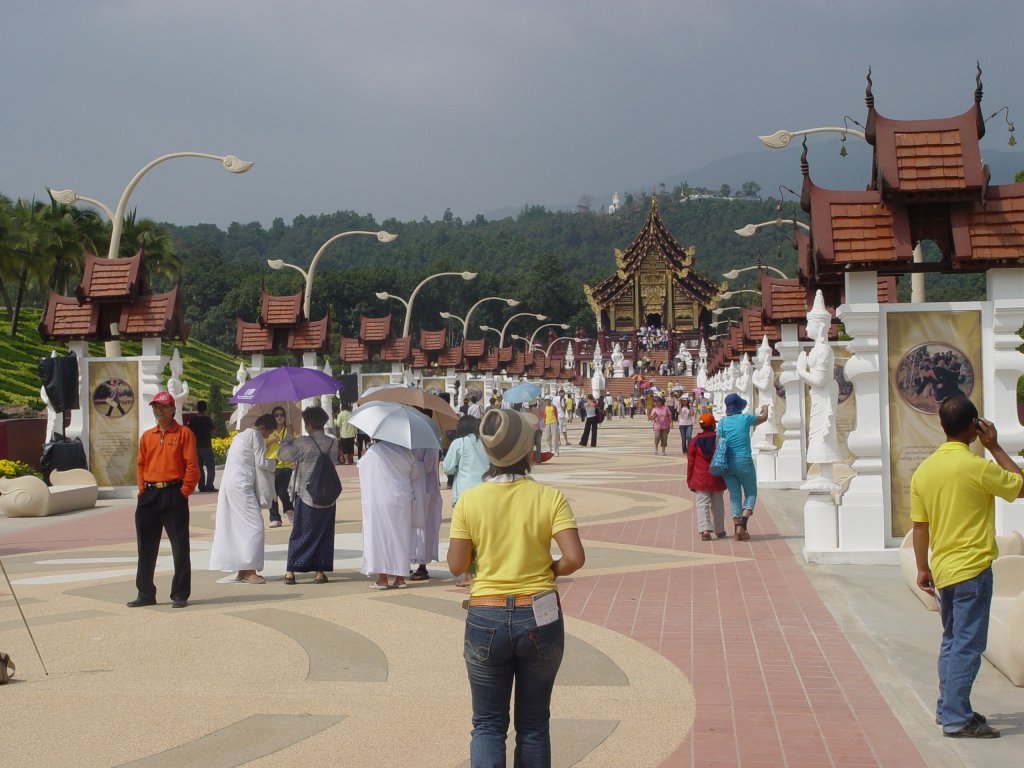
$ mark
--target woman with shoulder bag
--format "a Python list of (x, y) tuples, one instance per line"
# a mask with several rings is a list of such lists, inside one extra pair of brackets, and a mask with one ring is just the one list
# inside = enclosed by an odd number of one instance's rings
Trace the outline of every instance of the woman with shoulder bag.
[[(463, 651), (472, 695), (473, 725), (469, 757), (472, 766), (504, 766), (512, 693), (515, 688), (514, 726), (516, 731), (515, 766), (551, 766), (550, 719), (551, 694), (564, 651), (564, 624), (556, 586), (557, 577), (570, 575), (583, 566), (585, 554), (571, 509), (562, 492), (529, 479), (536, 421), (533, 415), (497, 408), (485, 413), (480, 425), (480, 437), (490, 462), (485, 482), (462, 493), (453, 513), (447, 562), (452, 575), (460, 576), (476, 558), (476, 573), (469, 596)], [(561, 559), (551, 559), (551, 540), (558, 545)]]
[(748, 402), (736, 393), (730, 393), (725, 399), (726, 415), (718, 425), (719, 438), (728, 444), (730, 459), (728, 469), (723, 477), (729, 492), (730, 510), (734, 525), (736, 541), (749, 541), (750, 537), (747, 531), (747, 521), (753, 514), (757, 493), (757, 478), (752, 456), (750, 430), (767, 420), (767, 406), (763, 406), (757, 416), (743, 412)]

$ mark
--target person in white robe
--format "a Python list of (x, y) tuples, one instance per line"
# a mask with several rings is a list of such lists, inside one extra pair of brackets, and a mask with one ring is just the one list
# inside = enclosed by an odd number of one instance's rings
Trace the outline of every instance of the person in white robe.
[[(411, 544), (414, 510), (421, 463), (410, 449), (390, 443), (378, 441), (372, 444), (357, 464), (360, 482), (363, 536), (363, 554), (361, 572), (366, 575), (377, 574), (377, 581), (370, 586), (376, 589), (405, 588), (411, 557)], [(393, 585), (389, 583), (389, 577), (394, 577)]]
[(416, 504), (422, 507), (422, 524), (418, 526), (414, 522), (411, 534), (411, 564), (419, 566), (409, 578), (413, 581), (422, 581), (430, 578), (426, 563), (437, 561), (439, 557), (439, 535), (442, 519), (443, 500), (440, 491), (439, 454), (435, 449), (415, 449), (413, 452), (420, 464), (420, 473), (421, 481), (418, 486)]
[(266, 581), (257, 572), (264, 568), (264, 532), (262, 507), (269, 505), (274, 497), (273, 476), (276, 460), (265, 458), (265, 437), (276, 427), (273, 416), (265, 414), (258, 418), (254, 426), (236, 435), (229, 448), (218, 494), (214, 534), (210, 557), (210, 570), (237, 571), (236, 581), (260, 585)]

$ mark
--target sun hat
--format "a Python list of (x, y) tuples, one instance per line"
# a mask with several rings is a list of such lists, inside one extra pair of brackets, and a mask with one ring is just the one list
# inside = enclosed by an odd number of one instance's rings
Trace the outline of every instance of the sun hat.
[(167, 392), (159, 392), (150, 400), (150, 405), (160, 405), (175, 406), (175, 401), (172, 395)]
[(534, 434), (538, 427), (538, 420), (533, 414), (506, 409), (489, 409), (482, 417), (479, 430), (479, 438), (492, 464), (498, 467), (508, 467), (518, 462), (534, 450)]
[(710, 413), (705, 413), (700, 415), (698, 420), (701, 427), (706, 429), (707, 428), (714, 427), (716, 423), (715, 417)]
[(747, 401), (739, 395), (735, 393), (730, 393), (725, 399), (724, 403), (726, 408), (726, 415), (732, 415), (740, 413), (747, 407)]

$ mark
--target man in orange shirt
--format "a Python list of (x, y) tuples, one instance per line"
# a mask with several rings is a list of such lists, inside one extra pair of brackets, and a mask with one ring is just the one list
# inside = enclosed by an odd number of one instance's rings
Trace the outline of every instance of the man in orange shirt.
[(168, 392), (158, 392), (150, 402), (158, 425), (143, 433), (138, 450), (137, 477), (139, 491), (135, 520), (137, 535), (138, 559), (136, 584), (138, 593), (137, 598), (127, 603), (128, 607), (156, 605), (155, 569), (162, 529), (166, 530), (172, 551), (174, 571), (170, 594), (173, 608), (187, 607), (191, 586), (188, 496), (194, 491), (199, 477), (198, 460), (194, 434), (175, 422), (175, 401)]

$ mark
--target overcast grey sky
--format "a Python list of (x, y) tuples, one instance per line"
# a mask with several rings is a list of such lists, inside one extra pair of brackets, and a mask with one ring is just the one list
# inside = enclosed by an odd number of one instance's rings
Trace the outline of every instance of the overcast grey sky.
[[(113, 205), (133, 174), (156, 156), (183, 150), (237, 155), (257, 165), (245, 176), (228, 175), (209, 160), (174, 160), (150, 172), (131, 197), (141, 216), (183, 224), (246, 222), (347, 209), (397, 219), (439, 218), (447, 206), (464, 218), (530, 202), (550, 206), (575, 203), (586, 192), (634, 190), (722, 157), (758, 149), (757, 134), (841, 122), (844, 113), (864, 122), (864, 74), (872, 65), (877, 110), (890, 117), (923, 118), (960, 113), (972, 104), (975, 59), (982, 61), (986, 114), (1008, 103), (1011, 119), (1024, 120), (1021, 42), (1024, 2), (1016, 1), (890, 0), (623, 0), (619, 2), (419, 0), (81, 0), (8, 0), (0, 25), (3, 107), (0, 111), (0, 192), (10, 197), (46, 197), (45, 187), (70, 188)], [(1005, 123), (998, 117), (982, 145), (1006, 149)]]

